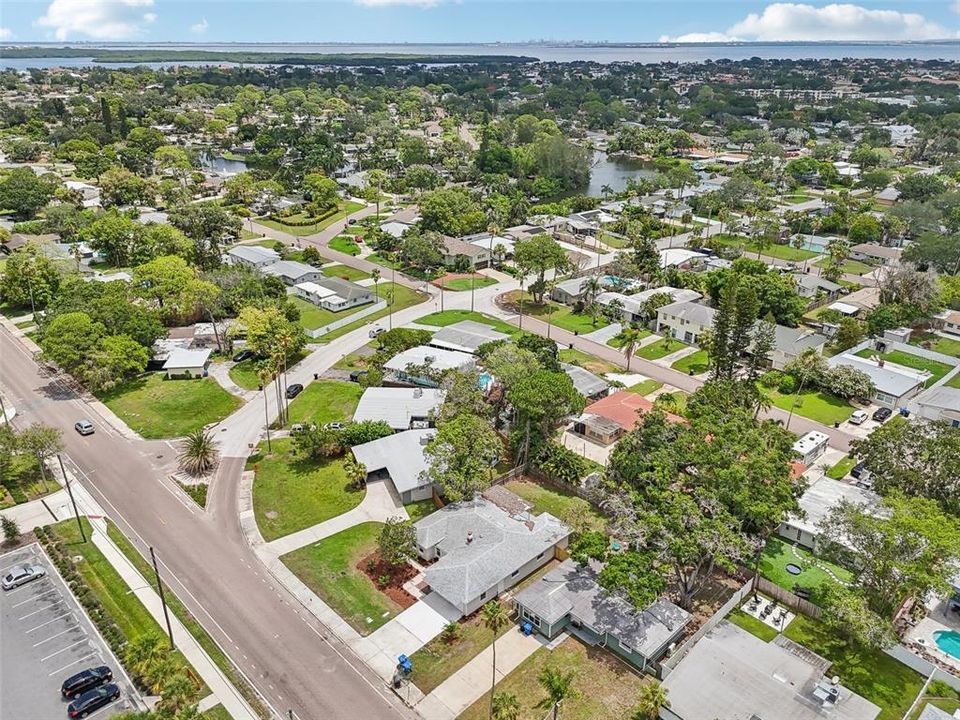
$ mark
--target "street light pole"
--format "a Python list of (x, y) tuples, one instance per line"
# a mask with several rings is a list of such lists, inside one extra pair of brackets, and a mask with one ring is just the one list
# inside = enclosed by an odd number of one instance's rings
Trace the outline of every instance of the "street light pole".
[(74, 510), (75, 516), (81, 536), (83, 542), (86, 542), (85, 532), (82, 524), (72, 490), (70, 481), (65, 471), (61, 455), (58, 452), (57, 456), (61, 469), (69, 496)]
[(171, 651), (176, 650), (173, 637), (172, 628), (170, 621), (169, 614), (165, 598), (163, 587), (160, 576), (154, 549), (151, 545), (149, 549), (156, 578), (158, 593), (160, 597), (162, 605), (169, 638)]

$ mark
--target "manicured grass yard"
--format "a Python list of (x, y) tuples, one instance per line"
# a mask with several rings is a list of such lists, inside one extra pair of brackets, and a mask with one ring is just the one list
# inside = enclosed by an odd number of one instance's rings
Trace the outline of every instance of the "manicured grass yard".
[(777, 630), (741, 610), (737, 609), (728, 615), (726, 619), (755, 636), (766, 642), (773, 640), (778, 634)]
[(348, 317), (368, 306), (362, 305), (337, 312), (333, 312), (322, 308), (297, 296), (289, 295), (288, 300), (300, 310), (300, 317), (299, 322), (302, 327), (308, 330), (314, 330), (325, 326), (335, 321)]
[(360, 254), (360, 249), (353, 237), (342, 235), (332, 239), (329, 244), (330, 249), (336, 251), (350, 255), (355, 256)]
[(357, 525), (332, 536), (283, 556), (281, 560), (304, 583), (362, 635), (366, 635), (384, 624), (401, 611), (400, 607), (384, 594), (380, 592), (366, 575), (355, 567), (362, 558), (374, 551), (382, 523), (369, 522)]
[(911, 344), (918, 345), (929, 343), (930, 345), (929, 349), (935, 352), (960, 358), (960, 340), (948, 338), (930, 333), (920, 334), (912, 334)]
[[(608, 322), (603, 316), (598, 314), (595, 322), (587, 313), (575, 313), (573, 307), (554, 302), (545, 298), (543, 303), (535, 303), (532, 295), (524, 290), (522, 294), (523, 306), (523, 313), (571, 332), (585, 334), (607, 326)], [(517, 290), (507, 293), (506, 302), (519, 312), (520, 306), (521, 291)]]
[(663, 386), (662, 382), (649, 378), (626, 389), (630, 392), (641, 395), (647, 395), (659, 389)]
[(827, 470), (826, 475), (831, 478), (837, 480), (843, 479), (850, 471), (856, 463), (856, 459), (850, 455), (846, 455), (839, 461), (837, 463)]
[(369, 274), (361, 270), (349, 266), (337, 264), (339, 265), (332, 265), (321, 268), (321, 273), (328, 277), (338, 277), (353, 282), (370, 278)]
[[(616, 335), (608, 340), (606, 344), (612, 347), (619, 348), (623, 347), (623, 341), (620, 335)], [(638, 328), (638, 340), (642, 340), (647, 337), (653, 334), (650, 330), (643, 328)]]
[(252, 359), (248, 359), (234, 365), (229, 371), (229, 376), (231, 380), (243, 389), (252, 390), (257, 390), (260, 384), (256, 369), (257, 360)]
[(248, 459), (247, 468), (256, 472), (253, 489), (253, 501), (256, 521), (265, 540), (270, 541), (335, 517), (357, 506), (365, 496), (365, 490), (351, 488), (340, 458), (317, 461), (299, 458), (294, 454), (292, 442), (288, 437), (272, 441), (272, 453), (267, 455), (265, 443), (261, 445), (257, 453)]
[(918, 720), (924, 709), (928, 703), (944, 711), (949, 715), (960, 709), (960, 691), (953, 691), (952, 688), (943, 688), (944, 696), (932, 694), (928, 687), (928, 690), (921, 698), (914, 713), (910, 716), (910, 720)]
[[(587, 646), (573, 637), (569, 637), (553, 650), (539, 649), (496, 685), (496, 692), (514, 693), (521, 705), (519, 720), (544, 720), (550, 708), (536, 707), (547, 696), (536, 677), (548, 666), (576, 673), (572, 684), (578, 692), (577, 696), (564, 700), (560, 717), (564, 720), (621, 720), (628, 717), (636, 705), (640, 689), (648, 681), (604, 649)], [(489, 695), (485, 694), (459, 716), (460, 720), (485, 720), (489, 715)]]
[(426, 516), (434, 512), (437, 508), (432, 499), (412, 502), (403, 507), (407, 512), (411, 522), (416, 522)]
[[(847, 259), (841, 267), (843, 273), (855, 275), (864, 275), (869, 273), (876, 269), (874, 266), (858, 261)], [(824, 258), (814, 263), (816, 267), (825, 268), (830, 264), (829, 258)]]
[(578, 516), (587, 520), (591, 526), (597, 529), (604, 529), (607, 525), (607, 518), (595, 507), (585, 500), (575, 495), (537, 483), (524, 480), (512, 480), (505, 483), (505, 487), (528, 502), (532, 504), (531, 512), (538, 514), (547, 512), (560, 519)]
[[(412, 655), (413, 669), (411, 680), (423, 693), (428, 694), (458, 670), (464, 666), (491, 644), (493, 633), (484, 626), (481, 612), (477, 613), (459, 622), (460, 632), (458, 638), (449, 643), (442, 635), (436, 637)], [(511, 622), (506, 625), (497, 636), (500, 637), (507, 632), (517, 632), (517, 626)]]
[[(851, 582), (854, 578), (852, 572), (833, 564), (816, 558), (808, 551), (801, 547), (795, 547), (781, 538), (770, 537), (761, 555), (759, 568), (761, 575), (783, 588), (792, 591), (795, 585), (813, 589), (835, 581), (817, 564), (830, 569), (842, 582)], [(786, 565), (791, 563), (804, 568), (799, 575), (792, 575), (786, 571)]]
[(311, 383), (295, 398), (289, 404), (289, 423), (310, 423), (321, 424), (351, 420), (362, 393), (362, 388), (356, 383), (331, 380), (318, 380)]
[(124, 383), (110, 390), (99, 393), (98, 397), (129, 426), (145, 438), (152, 439), (180, 437), (212, 423), (221, 421), (239, 407), (241, 400), (226, 391), (213, 378), (193, 379), (165, 379), (162, 373), (154, 373)]
[[(429, 297), (425, 294), (402, 285), (387, 282), (379, 284), (379, 295), (381, 299), (386, 299), (391, 305), (394, 313), (425, 301)], [(331, 341), (367, 324), (371, 324), (385, 317), (390, 313), (391, 307), (388, 307), (359, 319), (342, 327), (325, 334), (317, 340), (324, 342)]]
[[(925, 358), (900, 350), (895, 350), (880, 355), (885, 361), (907, 367), (919, 371), (929, 371), (931, 376), (926, 383), (927, 387), (933, 385), (954, 368), (950, 365)], [(865, 348), (855, 354), (859, 357), (868, 358), (878, 354), (873, 348)]]
[(655, 341), (640, 348), (635, 352), (635, 356), (648, 360), (653, 360), (665, 357), (688, 346), (673, 338), (666, 338)]
[(500, 332), (512, 335), (520, 332), (518, 328), (487, 315), (478, 312), (466, 310), (447, 310), (433, 313), (418, 319), (417, 324), (427, 325), (439, 327), (445, 327), (465, 320), (469, 320), (487, 325)]
[(703, 373), (710, 369), (708, 352), (705, 350), (699, 350), (696, 352), (682, 358), (671, 365), (672, 368), (681, 372), (688, 373), (692, 370), (692, 374), (698, 375)]
[(958, 373), (945, 383), (946, 387), (956, 388), (960, 388), (960, 373)]
[(881, 651), (860, 647), (814, 620), (801, 615), (791, 622), (783, 634), (801, 644), (832, 662), (831, 674), (839, 675), (844, 685), (854, 692), (861, 695), (882, 708), (877, 720), (900, 720), (910, 707), (924, 683), (924, 678), (918, 673)]
[(204, 720), (233, 720), (223, 705), (217, 704), (202, 713), (200, 717)]
[[(449, 291), (471, 291), (471, 278), (457, 278), (443, 283), (443, 289)], [(473, 284), (472, 286), (474, 290), (496, 284), (497, 280), (487, 276), (478, 274), (472, 280)]]
[[(795, 248), (790, 245), (771, 244), (760, 250), (761, 255), (794, 262), (801, 262), (816, 257), (818, 253), (808, 250)], [(726, 246), (740, 248), (746, 256), (756, 257), (758, 246), (746, 237), (725, 235), (711, 237), (711, 242), (718, 242)]]
[[(289, 225), (269, 219), (260, 219), (256, 220), (259, 224), (297, 236), (303, 236), (312, 235), (322, 230), (336, 222), (342, 220), (348, 215), (356, 212), (365, 206), (352, 201), (343, 201), (338, 212), (314, 224), (299, 226)], [(308, 219), (304, 213), (299, 213), (290, 217), (290, 219), (299, 220)]]
[(560, 361), (570, 364), (577, 365), (595, 374), (615, 373), (620, 371), (619, 367), (606, 361), (576, 349), (570, 348), (566, 348), (559, 351), (559, 357)]
[(793, 408), (794, 413), (817, 421), (823, 424), (828, 425), (846, 421), (855, 409), (848, 401), (833, 395), (819, 391), (809, 390), (805, 391), (799, 396), (795, 394), (785, 395), (774, 389), (765, 388), (764, 390), (770, 397), (773, 405), (789, 412)]

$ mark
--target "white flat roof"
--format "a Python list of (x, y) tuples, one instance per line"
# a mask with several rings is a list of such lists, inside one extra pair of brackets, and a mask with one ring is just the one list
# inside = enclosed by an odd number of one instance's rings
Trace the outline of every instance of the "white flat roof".
[(164, 370), (183, 368), (195, 368), (204, 366), (209, 358), (212, 351), (209, 349), (197, 349), (171, 348), (167, 359), (163, 366)]
[(818, 431), (810, 431), (795, 442), (793, 446), (793, 450), (801, 455), (805, 455), (811, 450), (827, 442), (829, 438), (826, 434)]

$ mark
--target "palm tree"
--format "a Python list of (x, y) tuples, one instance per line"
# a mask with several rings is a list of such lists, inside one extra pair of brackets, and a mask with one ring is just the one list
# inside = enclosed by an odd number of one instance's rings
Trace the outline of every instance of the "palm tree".
[(195, 685), (185, 673), (181, 671), (168, 678), (163, 684), (160, 692), (161, 697), (157, 704), (158, 711), (179, 717), (179, 712), (187, 707), (196, 691)]
[(381, 277), (381, 269), (373, 269), (370, 273), (374, 283), (375, 287), (375, 293), (377, 301), (379, 301), (378, 286), (379, 281)]
[(365, 464), (358, 462), (353, 456), (349, 455), (343, 459), (343, 466), (346, 477), (350, 480), (352, 485), (361, 488), (369, 473)]
[(604, 200), (608, 200), (614, 193), (613, 188), (608, 184), (604, 184), (601, 188), (601, 194)]
[(493, 707), (492, 716), (493, 720), (519, 720), (521, 707), (516, 695), (510, 693), (502, 692), (496, 694), (493, 699)]
[(543, 669), (537, 678), (539, 683), (548, 694), (547, 698), (538, 703), (538, 707), (552, 708), (553, 720), (558, 720), (560, 705), (565, 699), (576, 697), (577, 692), (573, 685), (573, 681), (576, 675), (574, 671), (566, 673), (549, 666)]
[(660, 711), (670, 707), (670, 702), (667, 696), (667, 690), (661, 683), (654, 681), (650, 681), (642, 687), (638, 697), (639, 703), (630, 720), (657, 720), (660, 715)]
[(602, 291), (602, 285), (597, 275), (591, 275), (585, 281), (583, 285), (583, 293), (585, 306), (589, 309), (593, 325), (596, 326), (597, 316), (597, 311), (596, 298)]
[(627, 370), (629, 371), (633, 354), (636, 350), (642, 337), (641, 332), (635, 328), (629, 327), (622, 329), (617, 338), (621, 345), (622, 350), (626, 356), (627, 360)]
[(500, 601), (495, 599), (485, 604), (482, 609), (482, 617), (484, 626), (491, 631), (493, 635), (492, 648), (492, 678), (490, 698), (490, 717), (493, 718), (494, 708), (494, 690), (496, 682), (496, 638), (509, 621), (508, 617), (503, 605)]
[(217, 444), (212, 434), (201, 428), (190, 433), (181, 441), (178, 458), (179, 468), (193, 475), (206, 475), (215, 467), (218, 455)]
[[(791, 242), (792, 246), (797, 250), (803, 250), (806, 242), (802, 234), (797, 233), (793, 238)], [(803, 264), (803, 272), (806, 272), (807, 264), (807, 260), (805, 257)]]

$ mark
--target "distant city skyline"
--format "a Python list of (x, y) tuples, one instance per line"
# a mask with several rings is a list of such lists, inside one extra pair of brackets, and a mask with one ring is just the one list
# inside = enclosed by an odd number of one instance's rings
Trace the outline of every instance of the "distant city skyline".
[(856, 3), (719, 2), (708, 0), (594, 0), (590, 2), (563, 0), (286, 0), (275, 2), (252, 0), (5, 0), (0, 26), (0, 41), (29, 42), (131, 41), (152, 42), (454, 43), (551, 41), (612, 42), (851, 41), (915, 41), (960, 38), (960, 1), (866, 0)]

